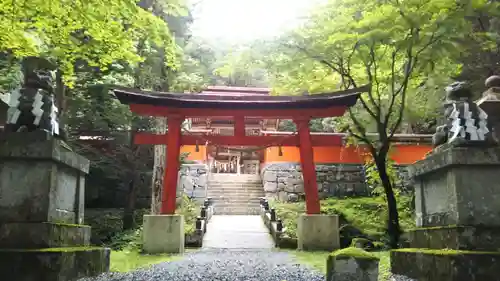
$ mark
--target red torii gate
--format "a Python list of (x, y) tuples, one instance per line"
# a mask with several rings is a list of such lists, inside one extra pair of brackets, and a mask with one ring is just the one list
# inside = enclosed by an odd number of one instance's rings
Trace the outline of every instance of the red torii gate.
[[(113, 91), (122, 104), (127, 104), (134, 113), (147, 116), (167, 117), (168, 134), (137, 133), (134, 140), (136, 144), (167, 144), (166, 170), (164, 175), (161, 210), (161, 214), (175, 214), (177, 180), (178, 176), (180, 147), (184, 145), (193, 145), (198, 144), (200, 136), (188, 135), (181, 135), (181, 127), (185, 118), (196, 117), (234, 117), (235, 130), (234, 136), (203, 135), (203, 139), (208, 140), (210, 144), (221, 145), (263, 146), (275, 143), (282, 146), (299, 146), (306, 201), (306, 210), (308, 214), (320, 214), (320, 208), (315, 167), (313, 159), (313, 146), (329, 146), (342, 144), (342, 137), (338, 135), (310, 135), (309, 122), (312, 118), (318, 118), (342, 116), (348, 108), (356, 103), (359, 95), (367, 90), (367, 86), (344, 91), (304, 96), (268, 96), (234, 95), (230, 96), (162, 93), (141, 91), (134, 89), (115, 87)], [(245, 136), (245, 117), (270, 117), (282, 119), (291, 119), (296, 123), (298, 130), (298, 135), (288, 136), (279, 135), (273, 136)]]

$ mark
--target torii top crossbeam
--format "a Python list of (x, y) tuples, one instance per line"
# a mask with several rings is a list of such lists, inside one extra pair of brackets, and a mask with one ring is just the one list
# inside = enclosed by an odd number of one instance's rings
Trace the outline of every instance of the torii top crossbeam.
[[(336, 92), (302, 96), (273, 96), (240, 94), (224, 95), (202, 94), (204, 95), (150, 92), (120, 87), (115, 87), (113, 91), (122, 104), (128, 104), (131, 111), (140, 115), (167, 117), (168, 127), (168, 134), (163, 135), (141, 134), (136, 139), (137, 144), (167, 144), (167, 165), (163, 183), (161, 214), (171, 214), (175, 213), (175, 208), (180, 146), (184, 144), (190, 144), (194, 141), (193, 136), (181, 135), (181, 126), (184, 119), (191, 117), (233, 117), (235, 126), (234, 136), (205, 136), (211, 143), (222, 145), (256, 145), (269, 144), (277, 140), (288, 138), (287, 145), (299, 145), (306, 200), (307, 214), (320, 214), (320, 209), (312, 147), (314, 143), (328, 143), (330, 139), (314, 137), (310, 136), (309, 123), (310, 119), (338, 116), (343, 115), (347, 109), (355, 104), (360, 94), (368, 90), (368, 86)], [(291, 140), (286, 136), (246, 136), (244, 117), (270, 117), (295, 120), (298, 130), (298, 136)], [(331, 141), (337, 144), (338, 137), (331, 137)]]
[(254, 95), (211, 95), (181, 94), (140, 91), (133, 89), (117, 88), (113, 89), (121, 103), (130, 105), (131, 110), (137, 114), (155, 116), (181, 115), (187, 117), (233, 116), (291, 118), (298, 117), (319, 118), (343, 115), (348, 107), (353, 106), (361, 93), (367, 91), (367, 86), (338, 92), (318, 94), (305, 96), (276, 96)]

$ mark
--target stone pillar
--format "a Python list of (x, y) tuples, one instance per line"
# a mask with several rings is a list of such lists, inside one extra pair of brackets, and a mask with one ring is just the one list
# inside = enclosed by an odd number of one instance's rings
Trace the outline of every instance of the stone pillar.
[(83, 225), (85, 190), (85, 176), (88, 172), (89, 166), (88, 160), (72, 151), (66, 143), (53, 137), (50, 132), (38, 130), (33, 132), (11, 133), (0, 139), (0, 274), (14, 280), (71, 280), (85, 276), (97, 274), (109, 270), (109, 249), (90, 246), (90, 226)]
[[(481, 137), (480, 132), (484, 133), (485, 120), (477, 117), (482, 114), (474, 103), (464, 104), (464, 92), (461, 88), (462, 99), (451, 99), (450, 106), (455, 111), (449, 111), (453, 123), (447, 125), (437, 132), (441, 136), (434, 139), (443, 141), (423, 160), (417, 162), (408, 168), (409, 175), (414, 181), (417, 228), (409, 232), (410, 248), (391, 251), (391, 268), (393, 274), (406, 276), (417, 280), (438, 281), (483, 280), (499, 280), (500, 252), (500, 147), (488, 138), (488, 132)], [(468, 120), (480, 120), (476, 125)], [(473, 139), (472, 134), (478, 134), (480, 138)]]

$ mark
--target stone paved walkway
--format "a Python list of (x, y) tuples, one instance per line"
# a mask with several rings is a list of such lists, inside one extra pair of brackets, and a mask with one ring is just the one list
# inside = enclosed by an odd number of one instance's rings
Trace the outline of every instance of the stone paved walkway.
[(270, 249), (274, 248), (274, 243), (269, 233), (260, 216), (256, 215), (214, 215), (211, 219), (207, 226), (207, 231), (203, 243), (203, 248), (238, 249)]

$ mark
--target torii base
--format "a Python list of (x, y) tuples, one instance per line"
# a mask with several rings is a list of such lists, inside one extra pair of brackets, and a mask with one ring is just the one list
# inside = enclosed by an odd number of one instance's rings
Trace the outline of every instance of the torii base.
[(143, 236), (143, 249), (145, 253), (152, 254), (168, 253), (175, 254), (184, 253), (185, 238), (184, 231), (184, 215), (173, 214), (175, 215), (144, 215)]

